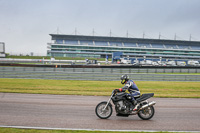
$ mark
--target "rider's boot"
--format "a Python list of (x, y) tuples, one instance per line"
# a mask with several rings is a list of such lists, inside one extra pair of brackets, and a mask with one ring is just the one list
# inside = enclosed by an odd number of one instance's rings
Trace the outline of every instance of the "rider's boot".
[(137, 111), (138, 109), (139, 104), (136, 104), (133, 110), (133, 111)]
[(137, 110), (139, 103), (138, 105), (136, 100), (135, 100), (131, 102), (133, 103), (133, 105), (130, 109), (130, 111), (137, 111)]

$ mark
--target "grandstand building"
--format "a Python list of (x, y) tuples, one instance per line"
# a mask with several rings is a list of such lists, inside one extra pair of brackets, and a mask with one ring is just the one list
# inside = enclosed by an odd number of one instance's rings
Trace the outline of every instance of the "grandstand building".
[(49, 34), (52, 38), (50, 43), (48, 43), (48, 48), (47, 55), (55, 57), (84, 57), (105, 58), (107, 55), (110, 59), (112, 57), (113, 53), (118, 52), (122, 52), (124, 57), (140, 58), (163, 59), (173, 59), (200, 60), (200, 42), (196, 41), (171, 40), (155, 39), (133, 38), (116, 37), (94, 36), (73, 35), (53, 34)]

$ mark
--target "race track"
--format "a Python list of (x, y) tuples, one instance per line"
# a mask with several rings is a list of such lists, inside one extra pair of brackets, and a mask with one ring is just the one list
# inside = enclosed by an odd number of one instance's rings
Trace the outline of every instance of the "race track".
[(145, 121), (140, 119), (138, 116), (120, 117), (115, 116), (115, 111), (109, 119), (105, 120), (100, 119), (96, 116), (95, 111), (95, 107), (99, 102), (103, 101), (107, 101), (109, 97), (105, 96), (82, 96), (60, 95), (52, 95), (30, 94), (0, 93), (0, 126), (15, 126), (36, 127), (59, 128), (91, 129), (112, 130), (136, 130), (165, 131), (200, 131), (200, 99), (171, 98), (151, 98), (150, 101), (156, 101), (155, 110), (156, 111), (154, 116), (151, 120)]

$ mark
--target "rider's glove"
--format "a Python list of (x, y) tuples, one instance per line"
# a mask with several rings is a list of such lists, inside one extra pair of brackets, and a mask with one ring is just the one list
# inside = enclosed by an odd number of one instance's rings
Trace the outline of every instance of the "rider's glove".
[(118, 89), (115, 89), (114, 91), (115, 93), (123, 91), (122, 90), (122, 88)]
[(119, 89), (115, 89), (114, 92), (115, 93), (119, 92)]

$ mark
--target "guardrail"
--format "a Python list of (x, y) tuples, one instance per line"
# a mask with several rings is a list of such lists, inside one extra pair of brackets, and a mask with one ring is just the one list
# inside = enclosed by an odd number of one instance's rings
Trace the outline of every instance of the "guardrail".
[[(176, 71), (178, 72), (182, 71), (187, 73), (189, 71), (187, 70), (177, 70), (178, 69), (172, 70), (158, 69), (158, 70), (153, 69), (149, 69), (121, 68), (57, 68), (37, 67), (0, 67), (0, 78), (17, 78), (38, 79), (46, 79), (67, 80), (105, 80), (110, 81), (119, 80), (122, 74), (127, 74), (131, 77), (130, 78), (136, 81), (200, 81), (200, 75), (196, 74), (159, 74), (165, 72), (165, 73), (169, 73), (172, 71), (175, 73)], [(198, 70), (194, 70), (194, 72), (200, 72), (199, 68)], [(157, 74), (153, 72), (155, 72), (156, 70)], [(194, 69), (191, 69), (190, 72)]]

